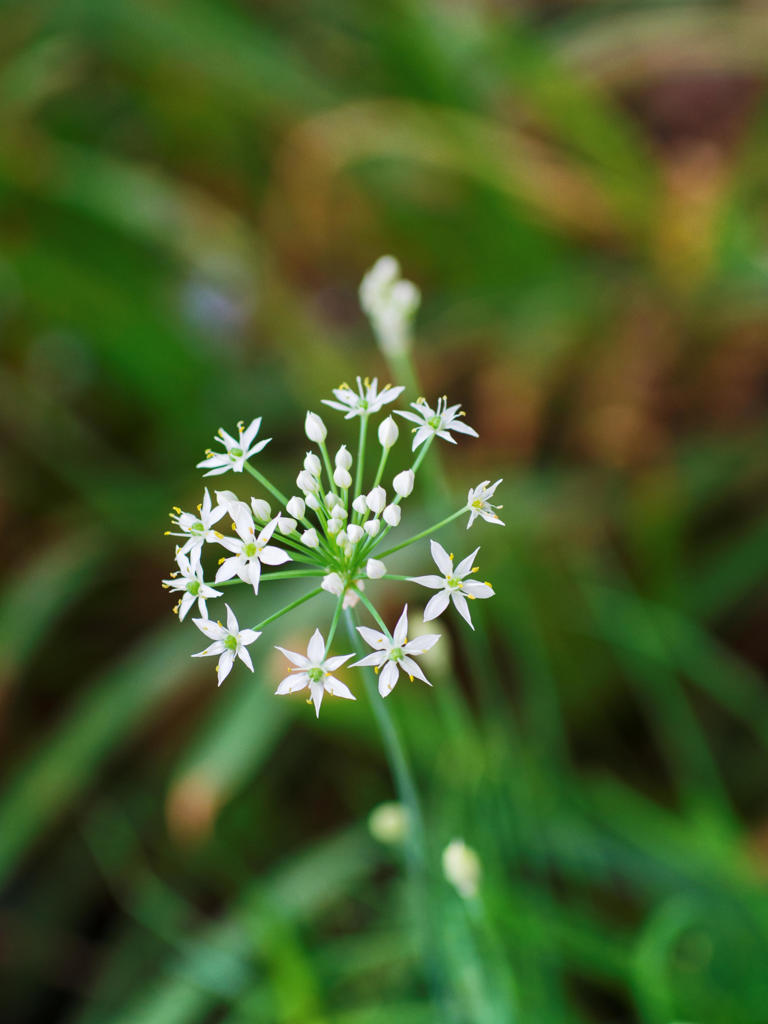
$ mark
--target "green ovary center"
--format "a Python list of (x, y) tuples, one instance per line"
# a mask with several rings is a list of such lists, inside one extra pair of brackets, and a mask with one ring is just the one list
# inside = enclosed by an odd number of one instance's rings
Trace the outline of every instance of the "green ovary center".
[(231, 634), (226, 637), (224, 641), (224, 645), (228, 650), (235, 651), (238, 645), (237, 637)]
[(321, 682), (325, 674), (322, 668), (315, 667), (310, 669), (306, 672), (311, 682), (316, 683)]
[(229, 454), (237, 458), (241, 457), (243, 454), (243, 450), (238, 447), (233, 447), (229, 450)]
[(389, 660), (396, 662), (400, 661), (404, 656), (404, 651), (400, 648), (393, 648), (389, 654)]
[(249, 558), (253, 558), (257, 553), (258, 549), (255, 543), (249, 543), (244, 546), (243, 551), (244, 555)]
[(204, 532), (205, 528), (201, 521), (195, 521), (189, 528), (189, 533), (195, 533), (200, 534)]
[(438, 415), (435, 415), (428, 420), (428, 425), (436, 430), (440, 428), (442, 421), (442, 417)]
[(483, 505), (483, 501), (481, 499), (477, 499), (472, 503), (472, 507), (476, 509), (482, 509)]
[(463, 581), (456, 577), (449, 577), (447, 581), (449, 586), (453, 589), (460, 589), (462, 585)]
[(193, 580), (187, 583), (186, 588), (187, 592), (194, 596), (197, 596), (200, 590), (200, 582), (197, 580)]

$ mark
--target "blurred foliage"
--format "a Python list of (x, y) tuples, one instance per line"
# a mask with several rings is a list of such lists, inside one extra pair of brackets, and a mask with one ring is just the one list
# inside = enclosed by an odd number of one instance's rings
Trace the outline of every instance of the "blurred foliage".
[[(473, 0), (261, 0), (8, 0), (0, 6), (0, 474), (0, 538), (6, 569), (0, 597), (0, 707), (5, 770), (0, 802), (2, 1020), (73, 1024), (315, 1024), (584, 1022), (762, 1024), (768, 1019), (768, 823), (765, 799), (768, 700), (762, 668), (766, 661), (768, 294), (767, 8), (761, 3), (586, 4)], [(197, 460), (218, 426), (262, 414), (275, 441), (265, 453), (271, 472), (289, 488), (303, 447), (302, 412), (347, 376), (385, 371), (355, 302), (361, 273), (383, 252), (394, 251), (425, 294), (416, 354), (425, 391), (463, 401), (482, 439), (449, 454), (456, 493), (485, 476), (504, 475), (506, 530), (485, 530), (481, 564), (498, 589), (476, 634), (450, 629), (453, 661), (433, 668), (434, 692), (400, 686), (391, 699), (417, 763), (436, 873), (444, 843), (463, 834), (485, 865), (481, 911), (464, 905), (436, 874), (432, 895), (436, 1004), (414, 951), (399, 859), (366, 835), (365, 817), (392, 790), (368, 706), (326, 703), (318, 723), (302, 703), (272, 699), (278, 665), (265, 642), (254, 677), (239, 671), (217, 692), (208, 666), (189, 661), (194, 631), (178, 629), (159, 584), (171, 557), (162, 533), (168, 506), (198, 501)]]

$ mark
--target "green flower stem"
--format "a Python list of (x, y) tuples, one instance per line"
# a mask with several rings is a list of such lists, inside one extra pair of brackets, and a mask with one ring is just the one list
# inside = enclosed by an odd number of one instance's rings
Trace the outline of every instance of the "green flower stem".
[(329, 488), (336, 497), (339, 497), (335, 482), (333, 478), (333, 471), (332, 469), (329, 454), (324, 440), (318, 443), (322, 456), (324, 464), (329, 481)]
[(282, 609), (258, 623), (254, 628), (258, 630), (262, 629), (272, 622), (286, 614), (290, 611), (313, 598), (323, 592), (322, 587), (318, 587), (307, 594), (297, 599), (290, 603)]
[[(367, 434), (368, 418), (368, 414), (362, 414), (360, 418), (359, 439), (358, 443), (357, 458), (354, 487), (354, 494), (359, 495), (362, 484)], [(355, 512), (353, 521), (357, 521), (358, 513)]]
[(373, 486), (374, 487), (378, 486), (381, 480), (388, 458), (391, 448), (383, 448), (382, 451), (374, 481)]
[(357, 592), (360, 599), (384, 633), (392, 640), (392, 635), (381, 617), (374, 606), (366, 596), (361, 592)]
[[(325, 570), (321, 569), (303, 570), (293, 570), (270, 573), (262, 573), (260, 577), (260, 582), (264, 582), (270, 580), (301, 578), (321, 576), (326, 575)], [(230, 586), (244, 583), (246, 581), (236, 578), (226, 581), (222, 581), (218, 583), (206, 581), (205, 585), (213, 587)]]
[(377, 557), (383, 558), (419, 540), (428, 536), (456, 519), (460, 516), (467, 510), (463, 507), (452, 514), (434, 525), (402, 542), (378, 554)]
[(342, 594), (338, 600), (331, 623), (326, 643), (326, 654), (330, 651), (332, 641), (335, 634), (343, 607), (344, 595)]
[[(386, 756), (393, 778), (398, 798), (407, 810), (409, 822), (408, 838), (406, 848), (409, 869), (416, 875), (420, 875), (426, 866), (425, 833), (420, 802), (408, 759), (394, 720), (390, 713), (385, 700), (379, 696), (374, 673), (369, 669), (362, 668), (365, 686), (383, 742)], [(347, 608), (345, 616), (350, 641), (359, 657), (364, 656), (365, 651), (355, 627), (356, 621), (354, 614)]]
[[(392, 527), (387, 525), (381, 533), (376, 537), (368, 541), (360, 555), (358, 560), (361, 565), (390, 531)], [(415, 476), (419, 468), (432, 444), (434, 437), (430, 437), (422, 446), (411, 468)], [(396, 495), (394, 499), (393, 504), (399, 505), (403, 499), (401, 495)]]
[(258, 481), (284, 506), (288, 500), (284, 494), (276, 487), (262, 474), (247, 462), (244, 463), (245, 469)]

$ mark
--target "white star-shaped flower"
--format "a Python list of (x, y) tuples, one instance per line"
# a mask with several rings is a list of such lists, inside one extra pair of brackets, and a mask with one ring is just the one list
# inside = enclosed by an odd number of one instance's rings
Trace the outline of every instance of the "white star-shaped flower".
[(430, 634), (418, 637), (411, 641), (407, 641), (408, 623), (406, 604), (391, 637), (379, 631), (358, 625), (357, 629), (367, 644), (374, 648), (373, 652), (354, 663), (352, 667), (373, 665), (379, 675), (378, 688), (381, 696), (386, 697), (397, 683), (400, 671), (406, 673), (411, 679), (415, 677), (431, 685), (419, 666), (413, 659), (431, 649), (440, 638), (440, 634)]
[(450, 431), (464, 433), (475, 437), (479, 436), (476, 431), (461, 420), (463, 413), (459, 404), (448, 407), (446, 396), (438, 400), (437, 407), (433, 410), (423, 398), (410, 404), (414, 412), (395, 410), (396, 414), (417, 424), (412, 445), (413, 452), (431, 436), (436, 436), (455, 444), (455, 440), (451, 435)]
[(203, 476), (217, 475), (230, 471), (242, 473), (247, 460), (259, 452), (270, 442), (271, 437), (252, 444), (259, 430), (262, 421), (260, 417), (256, 417), (246, 428), (242, 421), (237, 425), (238, 437), (234, 437), (220, 427), (216, 441), (224, 445), (225, 450), (221, 452), (208, 451), (204, 460), (197, 464), (197, 468), (203, 468), (209, 470)]
[(213, 528), (225, 513), (225, 509), (218, 505), (214, 507), (206, 487), (203, 501), (198, 507), (198, 514), (183, 512), (178, 506), (171, 515), (171, 519), (181, 532), (175, 533), (168, 531), (171, 535), (184, 537), (185, 541), (179, 550), (183, 553), (189, 555), (190, 561), (193, 565), (199, 565), (203, 543), (214, 541), (218, 539), (218, 534)]
[(323, 403), (334, 409), (345, 413), (345, 419), (379, 412), (383, 406), (395, 400), (404, 390), (403, 386), (393, 387), (387, 384), (379, 393), (377, 377), (370, 381), (367, 377), (364, 382), (358, 375), (357, 379), (357, 392), (344, 383), (341, 387), (332, 390), (336, 401), (323, 399)]
[(474, 629), (467, 602), (467, 597), (471, 600), (489, 598), (495, 593), (490, 583), (466, 579), (478, 570), (472, 567), (479, 547), (454, 567), (453, 557), (437, 542), (433, 539), (430, 543), (433, 558), (443, 576), (431, 575), (410, 578), (410, 581), (438, 591), (427, 603), (424, 613), (424, 621), (430, 621), (441, 615), (451, 601), (457, 610), (470, 626)]
[(258, 594), (262, 564), (276, 566), (292, 560), (290, 555), (281, 548), (268, 544), (278, 524), (279, 517), (274, 518), (262, 528), (257, 537), (253, 518), (247, 508), (243, 510), (235, 509), (233, 519), (237, 537), (219, 537), (217, 542), (234, 554), (221, 562), (215, 577), (215, 583), (220, 583), (238, 576), (243, 582), (250, 583), (254, 589), (254, 593)]
[(324, 638), (317, 628), (308, 643), (307, 656), (276, 646), (294, 666), (290, 675), (284, 678), (277, 687), (276, 693), (280, 695), (296, 692), (308, 687), (318, 718), (323, 697), (325, 693), (351, 700), (356, 699), (347, 686), (332, 674), (353, 656), (353, 654), (325, 657), (326, 647)]
[(489, 480), (483, 481), (468, 492), (466, 508), (470, 513), (467, 529), (471, 527), (478, 516), (491, 524), (505, 525), (496, 513), (495, 509), (500, 509), (504, 506), (491, 504), (490, 500), (498, 486), (503, 481), (500, 479), (491, 485)]
[(226, 628), (220, 622), (202, 618), (191, 620), (204, 635), (213, 641), (205, 650), (192, 655), (193, 657), (220, 656), (217, 666), (218, 684), (219, 686), (230, 672), (236, 656), (253, 672), (253, 665), (246, 647), (254, 642), (262, 633), (253, 629), (240, 629), (237, 618), (227, 604), (227, 624)]
[(222, 596), (222, 592), (216, 590), (204, 583), (202, 569), (199, 563), (194, 564), (181, 549), (177, 547), (176, 558), (179, 572), (171, 574), (171, 578), (162, 581), (165, 588), (175, 592), (183, 593), (178, 605), (178, 615), (180, 622), (184, 619), (191, 606), (197, 601), (200, 615), (207, 618), (207, 610), (206, 599)]

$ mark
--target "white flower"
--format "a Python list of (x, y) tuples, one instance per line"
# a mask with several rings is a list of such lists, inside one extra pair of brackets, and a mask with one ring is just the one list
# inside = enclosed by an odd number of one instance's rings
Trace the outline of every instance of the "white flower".
[(178, 572), (172, 573), (170, 578), (163, 581), (163, 586), (173, 592), (179, 592), (183, 594), (178, 605), (178, 615), (180, 622), (184, 619), (191, 606), (197, 601), (200, 615), (207, 616), (206, 599), (222, 596), (222, 592), (214, 589), (204, 583), (202, 569), (199, 563), (194, 564), (181, 550), (177, 548), (176, 559), (178, 567)]
[(475, 437), (479, 436), (476, 431), (461, 420), (462, 413), (459, 404), (447, 407), (447, 398), (443, 397), (438, 400), (437, 407), (433, 410), (423, 398), (410, 404), (414, 412), (396, 410), (397, 414), (417, 424), (412, 446), (413, 452), (430, 437), (436, 436), (455, 444), (455, 439), (451, 436), (450, 431), (464, 433)]
[(368, 512), (368, 508), (365, 495), (360, 494), (353, 500), (352, 505), (353, 510), (361, 516), (365, 516)]
[(401, 517), (401, 510), (398, 504), (390, 504), (383, 509), (383, 518), (388, 525), (392, 527), (399, 525)]
[(234, 492), (227, 490), (217, 490), (215, 493), (216, 499), (220, 507), (228, 513), (233, 519), (236, 510), (248, 510), (248, 504), (240, 499)]
[(396, 494), (401, 497), (407, 497), (413, 492), (415, 481), (415, 475), (413, 469), (409, 469), (403, 471), (395, 476), (393, 482), (393, 488)]
[(474, 629), (470, 616), (467, 600), (490, 598), (495, 593), (490, 583), (466, 579), (478, 570), (472, 567), (478, 548), (454, 567), (453, 558), (437, 541), (431, 540), (430, 545), (433, 558), (443, 576), (431, 575), (410, 578), (410, 581), (438, 591), (428, 602), (424, 611), (424, 621), (430, 621), (441, 615), (451, 601), (457, 610), (470, 626)]
[(366, 501), (369, 509), (375, 514), (380, 514), (383, 510), (386, 504), (386, 494), (385, 489), (381, 486), (376, 486), (366, 495)]
[(261, 416), (251, 421), (246, 429), (242, 420), (237, 426), (239, 437), (235, 438), (220, 428), (216, 440), (224, 445), (226, 451), (218, 452), (208, 451), (204, 460), (197, 464), (197, 468), (203, 468), (209, 470), (203, 476), (217, 475), (231, 470), (238, 473), (243, 472), (244, 465), (249, 458), (263, 449), (269, 442), (271, 438), (252, 444), (259, 430), (261, 423)]
[(380, 423), (378, 430), (378, 437), (380, 445), (385, 449), (389, 449), (394, 446), (399, 436), (399, 429), (392, 416), (389, 416)]
[(261, 632), (251, 629), (240, 630), (237, 619), (228, 604), (227, 606), (227, 628), (219, 622), (203, 618), (193, 619), (194, 623), (213, 643), (203, 651), (192, 655), (193, 657), (220, 656), (217, 668), (219, 686), (231, 670), (235, 657), (239, 657), (248, 668), (253, 672), (253, 665), (246, 647), (251, 644), (260, 636)]
[(305, 433), (310, 440), (316, 443), (323, 443), (327, 435), (327, 429), (320, 416), (313, 412), (308, 411), (305, 420)]
[(299, 488), (306, 495), (315, 493), (318, 489), (318, 480), (309, 470), (303, 469), (299, 473), (296, 479), (296, 483)]
[(353, 654), (325, 657), (326, 647), (322, 634), (316, 629), (308, 644), (306, 656), (276, 646), (295, 667), (291, 670), (291, 674), (282, 680), (277, 688), (276, 693), (281, 695), (299, 691), (308, 687), (318, 718), (323, 697), (326, 692), (336, 696), (351, 700), (356, 699), (346, 685), (331, 674), (352, 657)]
[(452, 884), (463, 899), (471, 899), (477, 895), (481, 874), (481, 863), (476, 852), (461, 839), (454, 839), (445, 848), (442, 855), (442, 864), (445, 877)]
[(388, 354), (400, 354), (409, 348), (409, 326), (421, 300), (418, 288), (411, 282), (400, 278), (400, 265), (393, 256), (382, 256), (364, 277), (359, 289), (360, 305), (369, 317), (381, 349)]
[(364, 381), (357, 376), (357, 391), (352, 390), (346, 383), (333, 390), (334, 400), (322, 399), (323, 403), (334, 409), (345, 413), (345, 420), (358, 416), (378, 413), (384, 405), (395, 400), (404, 390), (403, 386), (394, 387), (386, 384), (380, 393), (378, 389), (378, 379), (374, 378), (372, 382), (366, 377)]
[(356, 524), (348, 525), (346, 532), (349, 539), (352, 543), (358, 543), (365, 535), (363, 528)]
[(369, 627), (357, 626), (358, 631), (368, 645), (374, 648), (373, 652), (355, 663), (352, 667), (374, 665), (379, 676), (378, 688), (381, 696), (386, 697), (396, 685), (400, 671), (405, 672), (412, 680), (414, 676), (431, 685), (419, 666), (411, 657), (420, 655), (430, 649), (440, 638), (440, 634), (430, 634), (407, 642), (408, 621), (406, 604), (391, 637)]
[(301, 535), (301, 540), (308, 548), (317, 548), (319, 545), (319, 537), (315, 528), (310, 528)]
[(379, 579), (383, 577), (386, 572), (386, 566), (382, 561), (371, 557), (367, 562), (366, 567), (366, 574), (369, 579)]
[(238, 516), (234, 521), (237, 538), (229, 537), (221, 537), (218, 542), (234, 554), (230, 557), (224, 558), (215, 576), (215, 582), (219, 583), (237, 576), (246, 583), (253, 584), (254, 594), (258, 592), (262, 564), (274, 566), (291, 561), (291, 555), (279, 548), (268, 544), (278, 524), (278, 517), (270, 521), (256, 537), (254, 522), (249, 512)]
[(471, 513), (466, 529), (471, 527), (478, 515), (486, 521), (493, 524), (504, 525), (494, 510), (500, 509), (504, 506), (491, 504), (489, 499), (493, 496), (496, 489), (503, 480), (499, 479), (491, 486), (489, 480), (484, 480), (474, 488), (469, 489), (466, 509)]
[(352, 484), (352, 478), (348, 470), (340, 466), (337, 466), (334, 471), (333, 476), (334, 483), (343, 490), (348, 490)]
[(297, 522), (295, 518), (279, 516), (277, 519), (277, 528), (281, 535), (288, 536), (296, 530)]
[(307, 452), (303, 463), (304, 469), (311, 473), (314, 477), (319, 478), (322, 471), (322, 466), (319, 458), (314, 452)]
[(305, 510), (305, 504), (304, 500), (297, 496), (293, 496), (286, 504), (286, 510), (290, 515), (296, 519), (300, 519), (304, 516)]
[(191, 564), (199, 564), (203, 544), (217, 540), (220, 535), (213, 528), (226, 512), (225, 507), (218, 505), (213, 507), (207, 487), (204, 492), (203, 502), (198, 507), (198, 514), (187, 513), (176, 507), (171, 515), (172, 522), (179, 527), (181, 532), (175, 533), (168, 531), (169, 535), (184, 537), (185, 541), (180, 549), (182, 553), (189, 554)]

